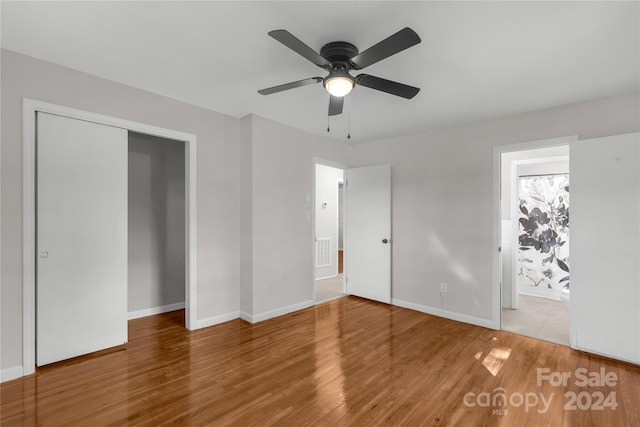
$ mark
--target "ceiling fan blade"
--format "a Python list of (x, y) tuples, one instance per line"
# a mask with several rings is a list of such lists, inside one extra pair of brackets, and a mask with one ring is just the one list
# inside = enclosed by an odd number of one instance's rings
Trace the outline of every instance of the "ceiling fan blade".
[(310, 78), (288, 83), (268, 88), (259, 90), (257, 92), (263, 95), (267, 95), (287, 90), (307, 85), (321, 82), (323, 79), (319, 77)]
[(420, 88), (415, 87), (369, 75), (365, 74), (361, 74), (356, 77), (357, 84), (394, 95), (409, 99), (413, 98), (420, 90)]
[(269, 32), (268, 35), (280, 42), (294, 51), (319, 67), (326, 67), (330, 65), (329, 61), (328, 61), (319, 54), (286, 30), (281, 29), (279, 30), (274, 30)]
[(329, 109), (328, 115), (331, 116), (338, 115), (342, 113), (343, 109), (344, 97), (342, 97), (330, 96)]
[(407, 26), (405, 28), (392, 35), (373, 46), (369, 48), (352, 58), (351, 61), (358, 69), (362, 69), (415, 45), (421, 42), (421, 40), (417, 33)]

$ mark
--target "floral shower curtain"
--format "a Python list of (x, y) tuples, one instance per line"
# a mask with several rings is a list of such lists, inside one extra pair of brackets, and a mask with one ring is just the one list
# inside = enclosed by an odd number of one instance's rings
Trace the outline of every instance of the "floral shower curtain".
[(519, 244), (517, 260), (517, 283), (519, 292), (557, 299), (562, 288), (569, 288), (569, 174), (559, 174), (557, 175), (527, 176), (519, 177), (518, 195), (519, 201)]

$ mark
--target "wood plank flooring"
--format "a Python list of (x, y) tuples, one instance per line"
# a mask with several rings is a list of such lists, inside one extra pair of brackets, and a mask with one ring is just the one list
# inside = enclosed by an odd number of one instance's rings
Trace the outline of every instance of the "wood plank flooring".
[[(225, 426), (371, 426), (378, 425), (419, 426), (640, 426), (640, 367), (575, 351), (570, 348), (504, 332), (491, 330), (353, 297), (347, 297), (254, 325), (238, 320), (189, 333), (183, 326), (183, 310), (130, 321), (130, 343), (120, 348), (82, 357), (39, 369), (35, 374), (0, 385), (2, 426), (155, 426), (162, 425)], [(585, 368), (587, 372), (605, 372), (618, 377), (615, 386), (577, 386), (576, 368)], [(565, 392), (580, 394), (579, 405), (590, 408), (600, 396), (615, 392), (617, 408), (571, 410), (564, 407), (569, 402)], [(566, 386), (554, 386), (547, 381), (537, 384), (537, 367), (571, 374)], [(525, 406), (523, 398), (533, 404), (533, 395), (543, 396), (550, 405)], [(498, 398), (501, 386), (508, 405)]]

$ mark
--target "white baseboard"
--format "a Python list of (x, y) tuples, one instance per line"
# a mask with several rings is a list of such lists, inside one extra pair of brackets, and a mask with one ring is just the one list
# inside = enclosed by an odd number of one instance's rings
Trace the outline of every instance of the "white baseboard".
[(241, 311), (239, 315), (239, 316), (241, 319), (246, 321), (250, 323), (254, 323), (252, 321), (252, 315), (248, 314), (248, 313)]
[(157, 307), (155, 307), (134, 311), (128, 313), (128, 320), (140, 318), (172, 311), (183, 309), (185, 308), (185, 302), (176, 303)]
[(197, 320), (195, 325), (192, 330), (199, 329), (211, 326), (229, 321), (236, 319), (240, 317), (240, 313), (241, 312), (237, 311), (232, 312), (214, 316), (208, 318)]
[(4, 382), (12, 380), (19, 378), (23, 376), (23, 366), (19, 365), (21, 366), (17, 366), (10, 368), (5, 369), (0, 371), (0, 382)]
[(322, 280), (326, 279), (335, 278), (339, 276), (339, 273), (335, 274), (329, 275), (328, 276), (316, 277), (315, 281), (316, 280)]
[(532, 293), (526, 292), (519, 292), (520, 295), (523, 295), (537, 297), (547, 299), (554, 301), (561, 301), (561, 299), (559, 297), (557, 298), (546, 295)]
[(342, 298), (346, 296), (346, 294), (342, 294), (337, 296), (336, 296), (320, 301), (315, 301), (314, 303), (315, 305), (324, 303), (338, 299)]
[(311, 307), (315, 304), (313, 300), (308, 300), (300, 303), (295, 304), (288, 306), (283, 307), (273, 310), (266, 312), (261, 313), (254, 315), (250, 315), (246, 313), (242, 313), (243, 319), (251, 323), (255, 323), (263, 321), (272, 318), (280, 316), (307, 308)]
[(422, 305), (397, 299), (392, 299), (392, 304), (397, 306), (414, 310), (460, 322), (466, 323), (491, 329), (496, 329), (493, 321), (453, 312), (437, 308)]

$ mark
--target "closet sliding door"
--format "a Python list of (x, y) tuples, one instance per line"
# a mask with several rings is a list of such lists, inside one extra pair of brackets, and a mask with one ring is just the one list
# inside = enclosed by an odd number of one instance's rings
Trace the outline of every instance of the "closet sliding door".
[(127, 343), (127, 172), (128, 130), (44, 113), (37, 113), (37, 318), (36, 325), (38, 366)]
[(570, 302), (573, 344), (576, 348), (635, 363), (640, 362), (640, 132), (572, 142), (570, 146), (571, 214)]

